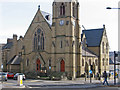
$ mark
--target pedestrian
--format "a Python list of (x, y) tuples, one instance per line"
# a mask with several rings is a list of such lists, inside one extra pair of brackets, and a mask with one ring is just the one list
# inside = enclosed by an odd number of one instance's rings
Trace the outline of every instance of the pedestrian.
[(100, 80), (100, 76), (98, 72), (97, 75), (98, 80)]
[(109, 85), (107, 79), (107, 74), (105, 70), (103, 74), (104, 79), (103, 86), (105, 83), (105, 81), (107, 85)]

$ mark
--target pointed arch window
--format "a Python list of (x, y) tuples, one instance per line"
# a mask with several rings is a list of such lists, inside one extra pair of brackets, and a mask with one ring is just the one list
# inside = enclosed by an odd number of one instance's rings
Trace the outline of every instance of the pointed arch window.
[(84, 59), (82, 59), (82, 66), (84, 66)]
[(36, 33), (35, 31), (34, 38), (34, 50), (44, 50), (44, 34), (42, 30), (40, 29), (38, 29)]
[(108, 43), (106, 43), (106, 52), (108, 55)]
[(102, 42), (102, 51), (104, 54), (104, 42)]
[(106, 59), (106, 65), (108, 65), (108, 59)]
[(65, 15), (65, 6), (63, 2), (60, 7), (60, 15)]

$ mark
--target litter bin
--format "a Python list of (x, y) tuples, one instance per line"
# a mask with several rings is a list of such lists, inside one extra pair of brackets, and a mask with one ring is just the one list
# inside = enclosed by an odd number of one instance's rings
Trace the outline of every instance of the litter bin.
[(18, 85), (21, 86), (23, 85), (23, 76), (22, 75), (18, 75), (17, 79), (18, 81)]

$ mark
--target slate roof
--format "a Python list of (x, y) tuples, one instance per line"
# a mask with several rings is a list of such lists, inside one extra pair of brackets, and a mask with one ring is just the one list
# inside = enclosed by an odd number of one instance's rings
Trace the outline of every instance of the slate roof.
[(87, 48), (82, 48), (82, 56), (87, 56), (94, 57), (98, 57), (98, 56)]
[(88, 47), (99, 46), (101, 41), (104, 29), (105, 28), (101, 28), (99, 29), (94, 29), (84, 30), (83, 29), (82, 34), (85, 33), (86, 39), (86, 40)]
[(14, 65), (19, 65), (22, 58), (20, 58), (20, 57), (15, 55), (7, 64)]
[(13, 42), (10, 42), (6, 44), (2, 47), (2, 51), (4, 49), (9, 49), (13, 46)]
[[(41, 12), (43, 16), (50, 26), (52, 25), (52, 15), (49, 13), (42, 11)], [(47, 21), (46, 16), (49, 15), (50, 20), (48, 20)]]

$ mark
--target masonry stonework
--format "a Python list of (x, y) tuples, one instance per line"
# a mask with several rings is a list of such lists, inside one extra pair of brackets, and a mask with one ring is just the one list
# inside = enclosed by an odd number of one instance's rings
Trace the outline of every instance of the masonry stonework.
[[(39, 7), (37, 12), (30, 25), (24, 37), (20, 36), (20, 37), (17, 41), (17, 35), (13, 35), (13, 38), (11, 42), (13, 44), (8, 43), (3, 48), (3, 53), (6, 53), (6, 50), (10, 50), (7, 52), (11, 56), (5, 57), (3, 59), (4, 67), (4, 71), (6, 71), (10, 70), (9, 66), (7, 69), (7, 65), (15, 64), (20, 65), (18, 69), (17, 70), (19, 69), (19, 71), (25, 73), (30, 72), (45, 73), (49, 71), (54, 72), (65, 72), (67, 75), (67, 77), (72, 77), (72, 79), (76, 79), (75, 78), (85, 74), (85, 73), (89, 75), (89, 70), (93, 69), (93, 74), (95, 75), (98, 73), (102, 74), (103, 71), (109, 71), (109, 60), (109, 52), (108, 47), (109, 45), (106, 33), (105, 25), (102, 29), (89, 30), (85, 30), (81, 33), (80, 21), (79, 16), (79, 2), (76, 0), (67, 0), (70, 2), (58, 2), (54, 1), (52, 7), (53, 5), (52, 21), (51, 19), (51, 15), (48, 13), (41, 11)], [(99, 44), (94, 45), (96, 44), (95, 43), (94, 41), (92, 45), (89, 38), (90, 32), (95, 34), (97, 33), (95, 32), (102, 33), (97, 35), (101, 35), (99, 39)], [(107, 53), (102, 53), (103, 48)], [(104, 59), (104, 66), (102, 65), (103, 63), (103, 57)], [(101, 45), (104, 41), (105, 45)], [(93, 35), (94, 39), (96, 36)], [(10, 45), (9, 49), (8, 45)], [(14, 68), (11, 70), (15, 70)], [(4, 55), (7, 56), (7, 54)]]

